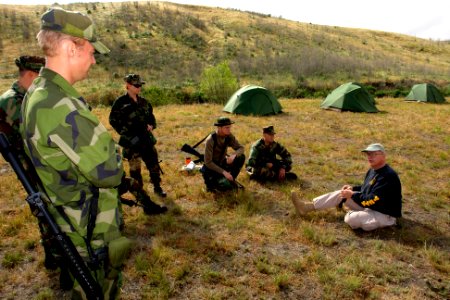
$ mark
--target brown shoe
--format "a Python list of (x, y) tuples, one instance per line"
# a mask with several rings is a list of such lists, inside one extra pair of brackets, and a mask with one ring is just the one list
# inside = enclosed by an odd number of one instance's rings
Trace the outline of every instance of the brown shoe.
[(291, 193), (291, 199), (293, 203), (296, 210), (297, 214), (301, 215), (305, 215), (310, 212), (315, 210), (314, 205), (312, 202), (304, 202), (299, 199), (297, 193), (293, 191)]

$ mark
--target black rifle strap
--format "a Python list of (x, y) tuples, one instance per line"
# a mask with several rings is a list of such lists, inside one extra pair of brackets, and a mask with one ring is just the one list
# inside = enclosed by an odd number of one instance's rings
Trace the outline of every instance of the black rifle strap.
[[(87, 234), (86, 239), (82, 237), (86, 245), (89, 256), (92, 263), (98, 262), (96, 255), (95, 255), (90, 243), (92, 237), (96, 219), (98, 206), (98, 189), (96, 194), (94, 192), (94, 198), (90, 202), (88, 221), (87, 230)], [(54, 206), (60, 215), (67, 223), (69, 225), (72, 232), (76, 232), (76, 231), (69, 218), (65, 212), (62, 206)]]
[(206, 141), (206, 139), (210, 134), (214, 134), (214, 131), (213, 133), (209, 133), (202, 139), (193, 146), (191, 147), (195, 149), (198, 145), (199, 146), (205, 139)]

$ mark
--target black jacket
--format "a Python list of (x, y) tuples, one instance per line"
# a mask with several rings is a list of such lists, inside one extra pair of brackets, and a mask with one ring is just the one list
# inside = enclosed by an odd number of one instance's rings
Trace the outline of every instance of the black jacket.
[(397, 174), (387, 163), (385, 166), (377, 170), (370, 169), (367, 173), (364, 182), (362, 186), (356, 186), (352, 188), (355, 192), (352, 197), (353, 200), (364, 208), (369, 208), (382, 213), (395, 217), (402, 217), (402, 198), (401, 183)]

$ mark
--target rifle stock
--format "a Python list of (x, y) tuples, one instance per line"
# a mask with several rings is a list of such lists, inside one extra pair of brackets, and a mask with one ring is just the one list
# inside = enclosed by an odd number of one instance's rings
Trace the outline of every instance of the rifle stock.
[(184, 144), (181, 149), (181, 151), (182, 151), (195, 156), (199, 158), (194, 162), (203, 162), (204, 160), (204, 155), (199, 153), (199, 152), (189, 145), (188, 144)]
[(93, 277), (82, 257), (81, 257), (72, 241), (62, 231), (48, 210), (46, 201), (44, 201), (45, 195), (39, 192), (37, 188), (28, 177), (21, 162), (15, 153), (11, 151), (11, 146), (7, 138), (4, 133), (0, 133), (0, 149), (2, 154), (6, 161), (10, 164), (26, 191), (28, 195), (26, 199), (34, 216), (47, 225), (63, 256), (71, 273), (78, 282), (86, 294), (88, 299), (103, 299), (103, 293), (97, 282)]

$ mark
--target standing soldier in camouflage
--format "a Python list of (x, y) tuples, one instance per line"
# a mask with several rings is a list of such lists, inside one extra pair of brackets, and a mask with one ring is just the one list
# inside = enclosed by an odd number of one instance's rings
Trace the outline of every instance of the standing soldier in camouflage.
[[(238, 186), (235, 181), (245, 161), (244, 148), (231, 132), (231, 126), (235, 123), (226, 117), (219, 117), (214, 124), (217, 128), (215, 132), (211, 133), (206, 139), (205, 146), (204, 161), (204, 165), (201, 170), (208, 191), (224, 191), (236, 189)], [(234, 150), (234, 153), (230, 155), (226, 154), (229, 146)]]
[[(13, 83), (12, 87), (0, 97), (0, 132), (4, 133), (27, 171), (34, 173), (30, 162), (25, 155), (23, 141), (21, 137), (19, 129), (20, 121), (20, 112), (23, 99), (28, 89), (31, 85), (33, 81), (38, 75), (40, 70), (45, 64), (45, 58), (36, 56), (21, 56), (14, 61), (19, 70), (19, 79)], [(47, 269), (56, 269), (57, 267), (50, 241), (45, 225), (39, 223), (39, 227), (41, 232), (42, 244), (44, 248), (45, 256), (44, 264)]]
[[(46, 57), (46, 64), (29, 89), (22, 105), (22, 117), (21, 132), (27, 154), (31, 159), (51, 204), (48, 209), (61, 228), (72, 241), (81, 255), (85, 260), (93, 276), (101, 287), (105, 299), (116, 299), (119, 294), (121, 282), (121, 269), (125, 258), (131, 246), (130, 241), (121, 235), (120, 227), (123, 222), (120, 207), (118, 192), (115, 187), (120, 184), (123, 173), (122, 161), (112, 137), (92, 112), (82, 96), (73, 88), (73, 84), (86, 78), (90, 67), (95, 64), (94, 51), (105, 54), (110, 50), (96, 38), (92, 20), (84, 14), (56, 8), (51, 8), (41, 16), (41, 29), (37, 36), (38, 42)], [(72, 288), (72, 297), (78, 299), (87, 298), (79, 283), (75, 280), (69, 284)]]
[(45, 58), (34, 56), (21, 56), (15, 60), (15, 63), (19, 69), (19, 79), (13, 83), (10, 89), (0, 96), (0, 132), (4, 132), (9, 141), (14, 148), (19, 156), (19, 157), (23, 157), (23, 142), (19, 132), (20, 116), (20, 111), (23, 99), (25, 94), (35, 78), (39, 75), (39, 70), (45, 65)]
[[(268, 126), (263, 128), (263, 137), (257, 141), (252, 145), (247, 163), (247, 171), (251, 179), (255, 179), (262, 182), (269, 181), (283, 181), (286, 179), (296, 179), (297, 177), (295, 173), (289, 172), (292, 167), (292, 160), (291, 155), (283, 145), (275, 141), (275, 131), (273, 126)], [(281, 159), (277, 159), (278, 155)]]
[(156, 128), (156, 120), (153, 112), (153, 108), (149, 101), (144, 98), (139, 96), (142, 86), (145, 82), (141, 80), (140, 76), (136, 74), (129, 74), (124, 77), (126, 84), (126, 93), (115, 100), (112, 107), (109, 118), (110, 124), (120, 135), (119, 143), (123, 148), (123, 154), (124, 158), (128, 159), (130, 170), (130, 176), (139, 182), (141, 187), (143, 186), (143, 181), (141, 173), (141, 162), (143, 160), (150, 174), (150, 179), (154, 187), (154, 192), (161, 197), (166, 197), (166, 194), (161, 187), (161, 169), (159, 165), (158, 153), (155, 147), (156, 141), (153, 132)]

